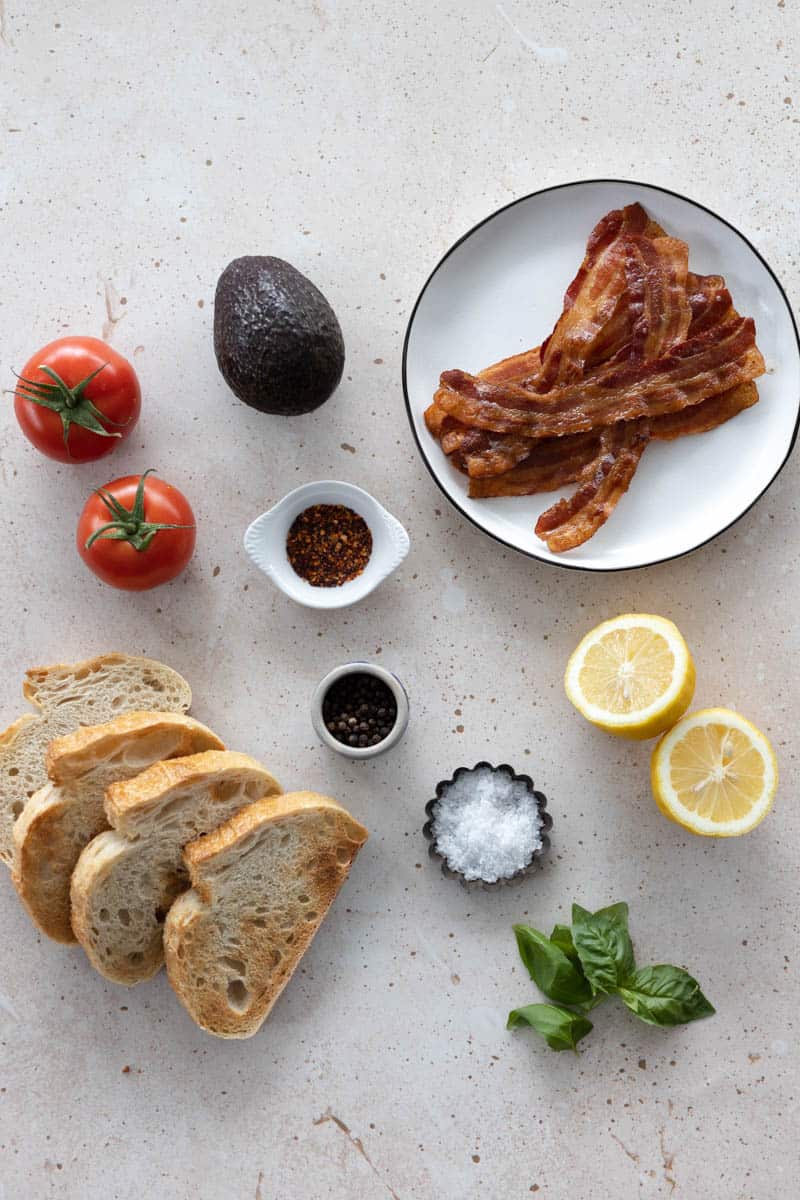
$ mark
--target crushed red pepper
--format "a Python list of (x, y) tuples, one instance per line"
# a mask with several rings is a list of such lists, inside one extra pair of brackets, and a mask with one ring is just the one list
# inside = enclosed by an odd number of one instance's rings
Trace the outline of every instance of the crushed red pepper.
[(315, 587), (335, 587), (355, 578), (362, 573), (372, 553), (372, 536), (368, 526), (362, 517), (347, 506), (331, 504), (317, 504), (306, 509), (296, 517), (288, 533), (286, 546), (288, 559), (295, 572)]

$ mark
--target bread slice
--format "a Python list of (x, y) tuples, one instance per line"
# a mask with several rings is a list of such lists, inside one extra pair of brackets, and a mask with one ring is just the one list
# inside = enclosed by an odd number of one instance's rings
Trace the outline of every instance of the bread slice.
[(159, 761), (225, 747), (212, 730), (182, 714), (150, 712), (127, 713), (101, 725), (84, 727), (50, 743), (45, 757), (50, 782), (32, 796), (14, 825), (14, 858), (11, 878), (22, 902), (39, 929), (58, 942), (69, 943), (76, 941), (71, 925), (70, 878), (83, 847), (108, 826), (104, 808), (104, 794), (108, 785), (130, 779)]
[(46, 784), (45, 751), (49, 742), (81, 726), (106, 721), (126, 711), (147, 710), (186, 712), (191, 704), (190, 686), (177, 672), (154, 660), (114, 653), (73, 664), (31, 669), (27, 672), (22, 693), (39, 711), (39, 715), (26, 714), (13, 723), (0, 737), (0, 859), (10, 866), (13, 858), (13, 824), (34, 792)]
[(83, 849), (73, 873), (71, 887), (72, 924), (76, 936), (97, 971), (114, 982), (132, 985), (153, 976), (163, 963), (162, 925), (173, 900), (191, 884), (182, 853), (184, 845), (215, 828), (253, 800), (279, 795), (281, 786), (258, 762), (246, 755), (225, 751), (210, 751), (157, 764), (129, 781), (112, 784), (106, 791), (105, 812), (112, 829), (97, 836)]
[(188, 845), (183, 853), (194, 887), (176, 900), (167, 916), (164, 935), (167, 970), (171, 984), (194, 1020), (205, 1030), (220, 1037), (245, 1038), (256, 1033), (292, 975), (349, 872), (352, 863), (368, 832), (333, 799), (310, 792), (298, 792), (251, 804), (213, 832)]

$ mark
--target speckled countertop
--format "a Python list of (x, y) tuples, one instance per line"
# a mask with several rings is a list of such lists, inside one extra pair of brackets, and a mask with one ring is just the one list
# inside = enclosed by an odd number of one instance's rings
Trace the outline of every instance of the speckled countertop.
[[(721, 212), (753, 240), (797, 299), (798, 14), (795, 0), (691, 3), (364, 3), (353, 0), (192, 2), (0, 2), (0, 209), (3, 213), (0, 360), (4, 385), (35, 348), (66, 330), (105, 336), (134, 361), (145, 391), (143, 421), (109, 468), (66, 469), (42, 460), (20, 437), (7, 406), (0, 427), (0, 527), (3, 539), (0, 724), (17, 716), (23, 667), (119, 648), (165, 658), (192, 681), (196, 713), (232, 745), (262, 757), (284, 783), (335, 794), (373, 831), (344, 892), (262, 1033), (248, 1043), (219, 1043), (197, 1032), (161, 977), (129, 993), (94, 978), (82, 954), (40, 940), (1, 878), (0, 1191), (1, 1199), (254, 1200), (637, 1197), (778, 1200), (796, 1191), (798, 834), (796, 737), (798, 630), (797, 459), (740, 525), (695, 556), (644, 572), (604, 577), (557, 570), (502, 551), (452, 512), (421, 465), (406, 423), (400, 383), (401, 338), (415, 297), (432, 264), (473, 222), (512, 198), (571, 177), (632, 176), (680, 190)], [(727, 844), (695, 840), (663, 821), (649, 798), (646, 748), (607, 741), (570, 711), (559, 682), (568, 652), (593, 622), (631, 608), (674, 617), (697, 654), (700, 702), (739, 706), (768, 732), (784, 776), (775, 812), (755, 834)], [(580, 1057), (553, 1054), (535, 1039), (503, 1029), (508, 1008), (533, 997), (516, 958), (511, 921), (553, 922), (575, 897), (593, 907), (626, 897), (641, 957), (686, 963), (718, 1006), (717, 1017), (670, 1033), (639, 1025), (622, 1010), (602, 1011)], [(348, 351), (345, 382), (318, 414), (287, 420), (264, 417), (234, 402), (215, 369), (211, 335), (214, 285), (221, 268), (237, 253), (278, 253), (322, 287), (341, 317)], [(335, 614), (302, 610), (274, 591), (244, 558), (240, 536), (249, 520), (300, 481), (331, 475), (365, 485), (408, 526), (413, 550), (400, 571), (361, 606)], [(459, 765), (486, 757), (530, 772), (551, 800), (555, 845), (544, 870), (515, 889), (468, 895), (432, 868), (420, 831), (432, 786)], [(201, 524), (196, 560), (176, 584), (139, 597), (110, 592), (86, 573), (72, 547), (74, 519), (91, 485), (152, 465), (188, 492)], [(324, 670), (359, 655), (395, 668), (412, 693), (412, 726), (398, 750), (370, 764), (352, 764), (320, 748), (309, 725), (309, 695)]]

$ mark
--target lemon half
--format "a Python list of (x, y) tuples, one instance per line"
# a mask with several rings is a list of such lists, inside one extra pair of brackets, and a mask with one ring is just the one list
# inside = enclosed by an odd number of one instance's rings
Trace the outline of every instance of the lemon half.
[(766, 816), (772, 805), (778, 782), (777, 761), (768, 739), (746, 718), (726, 708), (712, 708), (689, 714), (664, 736), (655, 748), (651, 759), (651, 782), (656, 803), (665, 815), (689, 831), (704, 836), (731, 837), (749, 832)]
[(565, 675), (567, 697), (585, 718), (609, 733), (632, 739), (645, 739), (657, 736), (675, 724), (688, 708), (694, 693), (695, 669), (689, 649), (676, 626), (667, 619), (652, 614), (625, 614), (599, 625), (584, 637), (570, 658)]

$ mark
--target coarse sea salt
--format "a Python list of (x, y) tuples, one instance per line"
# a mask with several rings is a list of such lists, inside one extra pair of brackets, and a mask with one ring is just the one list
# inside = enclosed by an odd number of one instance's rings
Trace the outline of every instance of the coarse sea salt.
[(433, 839), (436, 847), (451, 869), (461, 873), (466, 880), (481, 880), (490, 884), (508, 878), (528, 865), (534, 852), (542, 846), (541, 828), (542, 821), (535, 797), (526, 783), (512, 778), (507, 773), (484, 766), (462, 773), (444, 788), (431, 810)]

